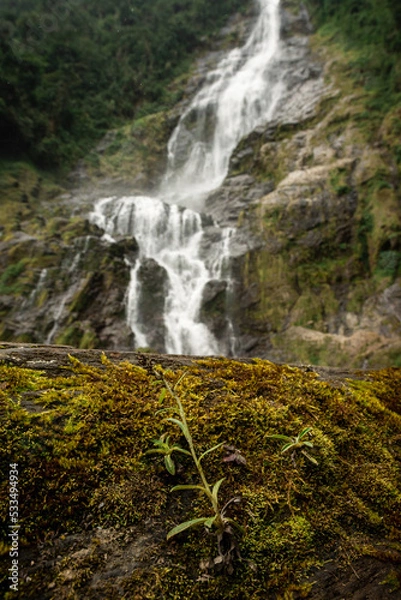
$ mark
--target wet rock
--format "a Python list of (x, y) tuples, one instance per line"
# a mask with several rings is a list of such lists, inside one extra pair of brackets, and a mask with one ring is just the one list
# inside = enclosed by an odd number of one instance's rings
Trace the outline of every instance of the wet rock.
[(245, 210), (257, 200), (272, 190), (273, 185), (271, 181), (261, 183), (256, 181), (254, 177), (245, 174), (235, 176), (227, 177), (222, 186), (207, 197), (205, 209), (216, 221), (221, 226), (235, 226), (237, 223), (242, 211)]
[(120, 350), (125, 351), (133, 348), (135, 342), (133, 334), (130, 328), (124, 319), (116, 319), (112, 316), (105, 321), (102, 330), (98, 333), (99, 347), (106, 348), (112, 350)]
[(217, 296), (220, 296), (222, 292), (225, 292), (227, 288), (227, 282), (220, 280), (210, 280), (205, 286), (203, 290), (202, 299), (202, 305), (206, 311), (210, 307), (213, 302), (216, 301)]
[(14, 305), (15, 301), (14, 297), (10, 295), (0, 295), (0, 311), (3, 310), (9, 310)]
[(379, 302), (379, 308), (388, 315), (392, 315), (401, 325), (401, 286), (398, 282), (385, 289), (380, 297)]
[(228, 348), (230, 342), (227, 338), (229, 334), (228, 305), (228, 285), (226, 281), (218, 280), (210, 280), (205, 286), (203, 292), (200, 314), (200, 320), (207, 325), (208, 329), (213, 333), (217, 340), (221, 341), (225, 340)]
[(135, 238), (128, 237), (120, 239), (114, 244), (109, 244), (109, 253), (111, 257), (117, 257), (122, 259), (126, 258), (130, 264), (134, 264), (139, 254), (139, 246)]
[(142, 329), (147, 338), (150, 348), (159, 351), (164, 351), (166, 330), (164, 323), (164, 311), (168, 288), (168, 276), (166, 270), (161, 266), (152, 258), (146, 258), (142, 263), (138, 272), (138, 279), (141, 285), (138, 307)]
[[(80, 235), (88, 230), (86, 221), (78, 221), (73, 225), (67, 220), (67, 227), (60, 229), (60, 236), (42, 240), (19, 234), (13, 238), (13, 243), (7, 246), (8, 254), (0, 252), (0, 258), (12, 257), (13, 262), (23, 259), (15, 268), (21, 268), (27, 283), (14, 289), (21, 295), (2, 307), (4, 312), (0, 330), (1, 338), (40, 343), (55, 341), (82, 347), (132, 347), (132, 333), (126, 325), (125, 314), (125, 295), (129, 279), (129, 268), (125, 261), (126, 252), (135, 243), (131, 240), (121, 242), (121, 247), (117, 244), (109, 244), (102, 239), (102, 232), (90, 227), (91, 235)], [(9, 280), (8, 285), (14, 285), (14, 280)]]
[(305, 6), (301, 5), (296, 13), (287, 9), (286, 2), (283, 3), (284, 10), (282, 11), (281, 26), (281, 37), (283, 38), (296, 35), (309, 36), (313, 31), (313, 27), (307, 10)]

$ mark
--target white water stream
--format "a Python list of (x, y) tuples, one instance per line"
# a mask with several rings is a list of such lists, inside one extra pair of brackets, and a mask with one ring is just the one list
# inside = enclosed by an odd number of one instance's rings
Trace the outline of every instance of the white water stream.
[(273, 67), (279, 51), (280, 14), (279, 9), (280, 0), (257, 0), (260, 7), (260, 14), (245, 45), (230, 51), (208, 75), (205, 83), (182, 116), (168, 144), (168, 168), (159, 194), (170, 202), (176, 202), (198, 210), (202, 208), (202, 199), (209, 193), (220, 186), (227, 174), (231, 155), (240, 140), (260, 125), (270, 120), (282, 93), (281, 82), (272, 82)]
[(219, 228), (209, 222), (206, 228), (201, 214), (207, 194), (220, 186), (227, 174), (231, 154), (240, 140), (257, 127), (271, 119), (282, 92), (280, 82), (272, 78), (273, 67), (279, 51), (279, 0), (258, 0), (260, 14), (245, 45), (229, 52), (207, 76), (205, 83), (182, 116), (168, 144), (168, 167), (157, 197), (136, 196), (120, 198), (114, 197), (98, 200), (90, 219), (104, 230), (110, 240), (122, 235), (135, 237), (139, 247), (139, 256), (131, 268), (131, 279), (127, 295), (127, 319), (135, 337), (136, 346), (148, 346), (148, 328), (141, 318), (142, 287), (139, 275), (141, 267), (148, 258), (153, 259), (167, 274), (168, 286), (162, 319), (165, 332), (164, 351), (168, 353), (209, 355), (222, 352), (222, 346), (204, 323), (200, 322), (200, 313), (205, 285), (209, 282), (229, 279), (228, 269), (230, 252), (229, 245), (232, 230)]

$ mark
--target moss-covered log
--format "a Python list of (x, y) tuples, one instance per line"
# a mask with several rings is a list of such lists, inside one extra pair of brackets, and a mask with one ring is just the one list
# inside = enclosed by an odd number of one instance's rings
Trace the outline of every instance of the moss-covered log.
[[(108, 598), (244, 599), (267, 598), (352, 598), (356, 572), (359, 593), (365, 589), (367, 597), (398, 598), (401, 554), (401, 483), (399, 474), (401, 427), (401, 370), (393, 368), (380, 371), (349, 372), (274, 364), (268, 361), (164, 356), (147, 354), (87, 351), (65, 347), (5, 345), (0, 349), (1, 461), (2, 566), (5, 574), (9, 565), (9, 464), (18, 464), (19, 518), (19, 593), (21, 598)], [(210, 511), (205, 498), (192, 491), (169, 493), (174, 484), (197, 484), (195, 468), (189, 456), (179, 455), (176, 475), (169, 475), (157, 455), (146, 455), (154, 440), (168, 430), (173, 441), (185, 445), (179, 429), (156, 412), (174, 405), (172, 397), (159, 395), (166, 382), (175, 385), (185, 372), (175, 389), (182, 400), (196, 448), (200, 453), (223, 441), (227, 446), (206, 456), (203, 463), (209, 481), (225, 478), (219, 494), (223, 503), (235, 496), (241, 498), (227, 513), (246, 530), (237, 540), (241, 556), (230, 575), (209, 565), (216, 552), (214, 536), (202, 529), (188, 531), (167, 542), (166, 532), (180, 522), (203, 516)], [(271, 434), (297, 436), (304, 427), (311, 427), (311, 452), (317, 466), (298, 450), (289, 457)], [(16, 596), (8, 591), (9, 582), (4, 577), (2, 584), (7, 599)]]

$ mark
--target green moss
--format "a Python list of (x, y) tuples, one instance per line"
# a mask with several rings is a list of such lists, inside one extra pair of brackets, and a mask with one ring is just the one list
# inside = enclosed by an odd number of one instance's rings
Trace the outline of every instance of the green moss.
[[(246, 459), (247, 465), (224, 463), (218, 453), (209, 454), (203, 461), (210, 481), (225, 477), (222, 501), (238, 494), (244, 500), (229, 513), (245, 527), (245, 536), (239, 541), (243, 560), (232, 575), (218, 575), (206, 585), (199, 577), (199, 562), (209, 557), (215, 541), (198, 530), (167, 544), (163, 535), (176, 523), (203, 514), (205, 502), (194, 493), (183, 498), (168, 491), (172, 484), (195, 481), (196, 473), (189, 457), (181, 456), (176, 478), (166, 475), (162, 461), (144, 454), (167, 426), (158, 415), (162, 368), (154, 365), (147, 370), (127, 363), (113, 364), (105, 359), (102, 368), (87, 367), (73, 358), (64, 377), (51, 378), (37, 371), (0, 365), (0, 399), (5, 417), (1, 424), (0, 466), (4, 471), (11, 460), (18, 461), (20, 474), (21, 523), (27, 542), (80, 531), (90, 514), (90, 526), (138, 528), (145, 518), (149, 533), (157, 529), (159, 542), (121, 583), (126, 595), (140, 592), (141, 597), (158, 598), (166, 589), (176, 599), (260, 598), (306, 591), (301, 581), (341, 545), (356, 555), (364, 551), (360, 540), (401, 536), (399, 522), (392, 517), (400, 510), (401, 498), (397, 443), (401, 430), (400, 404), (401, 370), (393, 369), (368, 373), (364, 381), (344, 382), (341, 386), (320, 380), (314, 373), (259, 360), (248, 364), (226, 359), (206, 359), (189, 366), (176, 389), (182, 399), (196, 447), (202, 451), (221, 441), (236, 447)], [(279, 451), (279, 444), (268, 436), (274, 433), (295, 435), (306, 425), (312, 426), (313, 453), (319, 464), (314, 466), (300, 455), (296, 465)], [(26, 599), (45, 588), (53, 575), (48, 570), (31, 583), (20, 582)], [(7, 487), (5, 478), (0, 485), (0, 506), (7, 506)], [(172, 385), (183, 371), (181, 367), (174, 371), (163, 372)], [(25, 402), (30, 396), (42, 411), (34, 413)], [(181, 443), (179, 429), (171, 424), (172, 439)], [(98, 563), (94, 554), (87, 567), (94, 569)], [(85, 590), (90, 580), (83, 578), (80, 589)], [(166, 408), (172, 403), (167, 395), (163, 403)]]
[(1, 195), (0, 214), (0, 221), (3, 227), (2, 235), (5, 239), (12, 237), (15, 231), (21, 231), (34, 235), (43, 233), (44, 226), (49, 210), (47, 202), (64, 191), (48, 173), (41, 172), (28, 163), (14, 161), (0, 161), (0, 191)]
[(76, 347), (80, 347), (80, 345), (83, 333), (79, 325), (74, 325), (69, 326), (57, 335), (56, 342), (57, 344), (66, 345), (70, 345)]
[[(385, 258), (379, 256), (382, 252), (395, 251), (399, 243), (401, 228), (401, 221), (398, 198), (390, 177), (385, 171), (379, 170), (371, 176), (369, 180), (360, 187), (361, 200), (359, 211), (359, 217), (358, 236), (361, 260), (368, 266), (372, 273), (377, 268), (379, 272), (389, 270), (384, 267)], [(395, 264), (389, 275), (396, 276), (397, 268)]]
[(292, 323), (296, 325), (309, 326), (313, 326), (314, 328), (324, 330), (325, 326), (325, 320), (338, 312), (339, 307), (339, 303), (330, 285), (324, 283), (320, 288), (318, 292), (314, 291), (305, 292), (300, 296), (292, 310)]
[(81, 339), (79, 346), (82, 349), (88, 349), (95, 348), (99, 346), (99, 343), (96, 335), (95, 332), (94, 332), (90, 330), (86, 330)]
[(351, 187), (348, 180), (349, 174), (346, 169), (340, 169), (338, 168), (331, 171), (330, 176), (330, 184), (334, 192), (339, 196), (345, 195), (351, 191)]
[(401, 252), (393, 250), (387, 250), (379, 253), (377, 264), (377, 272), (380, 276), (389, 277), (393, 282), (398, 273), (401, 263)]
[(346, 310), (349, 312), (357, 314), (361, 312), (363, 305), (369, 297), (374, 291), (374, 282), (364, 279), (362, 280), (355, 280), (352, 288), (349, 292), (347, 299)]
[(72, 299), (70, 306), (70, 313), (79, 313), (85, 310), (90, 306), (93, 301), (93, 293), (91, 293), (92, 286), (97, 277), (95, 273), (89, 273), (81, 285), (78, 291)]
[(296, 298), (296, 293), (291, 284), (292, 277), (290, 267), (283, 255), (274, 255), (262, 249), (255, 253), (247, 255), (247, 260), (244, 266), (243, 276), (244, 288), (253, 290), (253, 300), (246, 312), (249, 318), (254, 322), (260, 321), (267, 324), (275, 330), (279, 329), (288, 312), (288, 307), (292, 305)]
[(354, 359), (349, 356), (346, 348), (342, 348), (339, 344), (332, 340), (330, 336), (326, 336), (320, 332), (316, 332), (316, 339), (313, 335), (315, 331), (313, 322), (309, 322), (304, 325), (306, 330), (311, 329), (312, 336), (297, 335), (292, 329), (273, 336), (272, 341), (274, 347), (284, 350), (290, 361), (293, 361), (299, 364), (314, 365), (329, 365), (334, 367), (346, 364), (356, 368), (360, 366), (361, 360), (359, 356)]
[(25, 271), (27, 261), (23, 259), (17, 263), (9, 265), (3, 272), (0, 277), (0, 294), (17, 294), (24, 288), (19, 280), (20, 275)]
[(110, 143), (105, 147), (105, 151), (101, 154), (95, 154), (91, 153), (85, 161), (88, 172), (92, 177), (112, 176), (126, 179), (132, 182), (137, 176), (143, 182), (139, 185), (144, 185), (145, 179), (159, 176), (164, 167), (166, 146), (171, 130), (171, 125), (169, 121), (167, 111), (161, 111), (139, 118), (110, 133)]
[(96, 333), (87, 326), (73, 324), (68, 326), (57, 335), (56, 342), (57, 344), (66, 345), (71, 345), (71, 346), (83, 349), (91, 349), (97, 347), (99, 344)]

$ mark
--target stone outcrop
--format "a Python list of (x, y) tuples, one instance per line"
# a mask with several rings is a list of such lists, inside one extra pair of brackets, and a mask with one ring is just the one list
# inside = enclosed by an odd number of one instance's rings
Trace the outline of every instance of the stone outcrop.
[(230, 325), (227, 317), (229, 297), (228, 296), (227, 281), (211, 280), (204, 287), (201, 307), (200, 320), (206, 324), (208, 328), (213, 334), (218, 341), (226, 340), (226, 354), (230, 353), (229, 343), (230, 331)]
[[(21, 270), (18, 277), (10, 278), (9, 288), (13, 295), (1, 295), (2, 316), (1, 335), (3, 340), (15, 339), (30, 342), (48, 342), (67, 343), (81, 347), (130, 348), (132, 341), (132, 333), (125, 323), (125, 291), (129, 281), (129, 268), (125, 257), (135, 255), (137, 248), (134, 241), (126, 239), (111, 245), (102, 240), (102, 232), (85, 222), (78, 221), (73, 228), (67, 220), (68, 235), (60, 226), (59, 237), (53, 236), (49, 239), (30, 236), (17, 236), (8, 242), (3, 242), (0, 254), (3, 258), (13, 256)], [(25, 296), (19, 296), (19, 290), (26, 291)], [(68, 236), (72, 234), (77, 235), (72, 239)]]
[(168, 276), (166, 270), (153, 259), (149, 258), (144, 260), (139, 269), (138, 278), (141, 284), (141, 288), (140, 299), (138, 309), (143, 332), (147, 337), (151, 348), (157, 350), (164, 348), (165, 336), (166, 332), (163, 317), (168, 288)]

